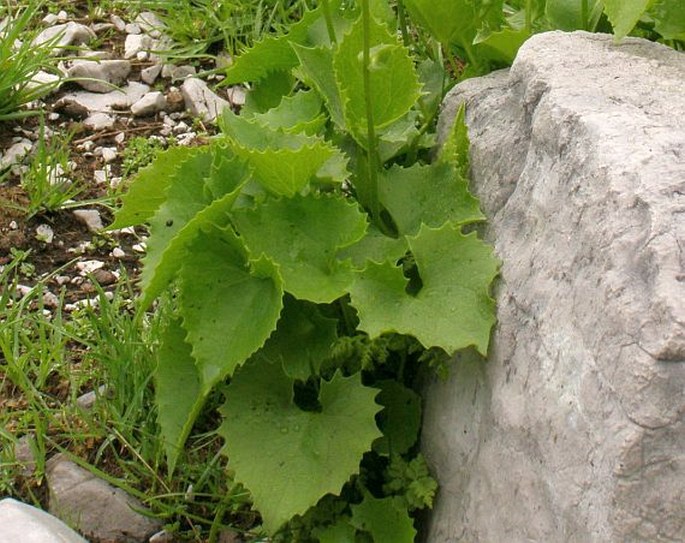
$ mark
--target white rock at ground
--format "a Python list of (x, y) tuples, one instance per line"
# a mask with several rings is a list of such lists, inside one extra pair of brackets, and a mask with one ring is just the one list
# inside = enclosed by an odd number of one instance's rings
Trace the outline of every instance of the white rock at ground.
[(77, 79), (76, 83), (88, 91), (100, 93), (107, 93), (114, 90), (113, 86), (118, 86), (125, 82), (131, 70), (131, 63), (127, 60), (105, 60), (97, 61), (79, 60), (74, 62), (67, 72), (68, 77)]
[(172, 82), (177, 82), (196, 75), (197, 71), (195, 67), (191, 65), (182, 65), (164, 64), (161, 72), (161, 76), (166, 79), (171, 79)]
[(133, 115), (139, 117), (152, 115), (161, 111), (166, 107), (166, 99), (162, 93), (158, 91), (154, 91), (146, 94), (139, 100), (131, 106), (131, 111)]
[(57, 111), (64, 111), (72, 115), (88, 117), (87, 116), (97, 112), (110, 113), (114, 110), (125, 110), (129, 109), (131, 105), (140, 99), (143, 95), (149, 91), (149, 86), (138, 82), (131, 81), (120, 89), (107, 93), (103, 94), (86, 91), (79, 91), (65, 95), (56, 102), (54, 106)]
[(80, 221), (86, 225), (88, 229), (92, 232), (97, 232), (103, 229), (104, 227), (101, 216), (98, 210), (94, 209), (79, 209), (73, 211), (73, 215)]
[(457, 359), (449, 381), (435, 383), (427, 389), (422, 446), (441, 486), (428, 531), (427, 542), (685, 542), (685, 262), (682, 255), (685, 236), (685, 55), (660, 44), (629, 38), (617, 44), (610, 35), (554, 32), (533, 36), (522, 46), (511, 69), (460, 83), (447, 96), (439, 125), (443, 139), (459, 104), (466, 102), (473, 186), (490, 221), (488, 233), (502, 262), (498, 299), (498, 323), (487, 363), (464, 355)]
[(52, 46), (52, 54), (56, 56), (64, 53), (66, 47), (86, 44), (91, 40), (96, 38), (95, 34), (91, 29), (84, 25), (72, 21), (67, 23), (53, 26), (45, 29), (34, 38), (32, 42), (34, 46), (40, 46), (50, 43)]
[(54, 238), (54, 231), (49, 225), (45, 224), (39, 224), (36, 228), (36, 239), (47, 244), (51, 244)]
[(138, 14), (134, 21), (141, 29), (145, 33), (154, 38), (160, 38), (165, 27), (164, 22), (153, 12), (146, 11)]
[(245, 105), (246, 99), (246, 91), (244, 87), (238, 86), (232, 86), (227, 89), (227, 96), (230, 103), (234, 106), (241, 107)]
[(97, 112), (90, 115), (83, 121), (84, 126), (89, 129), (93, 131), (97, 131), (109, 129), (113, 127), (115, 122), (115, 118), (111, 115), (104, 113)]
[(30, 81), (26, 84), (26, 89), (34, 91), (39, 89), (44, 90), (45, 94), (40, 93), (42, 97), (59, 89), (61, 77), (56, 74), (43, 71), (39, 71), (32, 75)]
[(116, 30), (120, 32), (124, 32), (125, 30), (126, 24), (124, 20), (120, 17), (117, 15), (114, 14), (110, 15), (110, 21), (114, 26)]
[(29, 139), (23, 139), (10, 146), (0, 157), (0, 172), (5, 169), (14, 165), (22, 161), (27, 154), (31, 151), (33, 144)]
[(41, 510), (10, 498), (0, 499), (0, 543), (88, 543), (87, 541), (57, 518)]
[(99, 153), (95, 153), (100, 155), (106, 163), (110, 163), (117, 159), (118, 153), (117, 149), (114, 147), (101, 147)]
[(124, 48), (124, 58), (129, 59), (134, 58), (140, 52), (153, 49), (155, 41), (151, 37), (145, 34), (128, 34), (125, 41)]
[(184, 99), (186, 108), (194, 115), (199, 117), (206, 122), (214, 122), (221, 115), (224, 108), (230, 108), (229, 102), (223, 99), (210, 90), (205, 82), (197, 78), (187, 78), (181, 87), (181, 92)]
[(145, 83), (152, 86), (159, 76), (162, 70), (162, 64), (155, 64), (142, 70), (141, 71), (141, 80)]
[(46, 472), (49, 490), (49, 511), (59, 518), (68, 519), (82, 533), (88, 538), (100, 541), (138, 541), (142, 542), (161, 529), (162, 525), (160, 521), (145, 516), (138, 512), (146, 509), (140, 501), (107, 483), (59, 454), (48, 461)]

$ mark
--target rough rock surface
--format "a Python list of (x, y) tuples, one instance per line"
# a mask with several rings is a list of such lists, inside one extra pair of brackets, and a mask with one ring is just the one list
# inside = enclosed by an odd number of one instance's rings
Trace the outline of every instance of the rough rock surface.
[(205, 82), (197, 78), (190, 77), (186, 79), (181, 87), (181, 92), (185, 101), (186, 108), (194, 115), (199, 117), (208, 122), (213, 122), (221, 115), (224, 108), (230, 107), (230, 103), (220, 97), (210, 90)]
[(131, 63), (126, 60), (103, 60), (99, 61), (91, 60), (78, 60), (67, 70), (67, 76), (78, 79), (77, 83), (86, 90), (99, 93), (108, 93), (115, 89), (115, 86), (124, 83), (131, 70)]
[(442, 486), (428, 531), (428, 542), (685, 542), (685, 120), (685, 54), (634, 38), (615, 45), (611, 36), (555, 32), (535, 36), (522, 47), (512, 69), (460, 84), (447, 97), (441, 120), (442, 135), (451, 124), (457, 105), (467, 103), (473, 185), (490, 220), (488, 233), (502, 262), (498, 299), (498, 322), (487, 363), (465, 355), (457, 360), (448, 382), (430, 384), (422, 446)]
[(96, 542), (137, 543), (145, 540), (162, 528), (162, 522), (145, 516), (138, 512), (146, 509), (138, 500), (98, 478), (88, 471), (68, 460), (61, 455), (57, 455), (49, 460), (46, 472), (50, 492), (49, 507), (50, 513), (74, 526), (90, 540)]
[(83, 538), (58, 519), (41, 510), (10, 498), (0, 499), (0, 543), (88, 543)]

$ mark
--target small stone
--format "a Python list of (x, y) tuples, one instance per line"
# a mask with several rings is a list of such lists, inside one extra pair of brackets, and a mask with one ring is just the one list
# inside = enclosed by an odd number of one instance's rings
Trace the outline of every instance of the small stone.
[(68, 460), (65, 456), (59, 454), (48, 460), (46, 474), (49, 490), (49, 512), (73, 522), (75, 527), (89, 539), (99, 541), (145, 541), (153, 534), (162, 529), (162, 523), (158, 520), (142, 514), (146, 509), (140, 501), (94, 475), (89, 471)]
[(50, 13), (45, 16), (41, 21), (47, 25), (51, 26), (59, 22), (58, 16), (56, 14)]
[(135, 244), (131, 247), (133, 251), (134, 251), (141, 254), (146, 252), (146, 245), (144, 242), (142, 243)]
[(100, 93), (107, 93), (115, 90), (115, 86), (124, 83), (131, 70), (131, 63), (127, 60), (102, 60), (98, 61), (84, 60), (79, 60), (74, 62), (67, 72), (67, 76), (75, 79), (77, 84), (89, 91)]
[(92, 408), (95, 404), (96, 400), (100, 397), (106, 396), (108, 391), (107, 385), (102, 385), (95, 391), (90, 391), (83, 394), (76, 399), (76, 404), (83, 409), (87, 410)]
[[(35, 436), (32, 434), (26, 434), (17, 440), (14, 446), (14, 459), (21, 467), (21, 475), (26, 478), (32, 476), (36, 469), (36, 460), (32, 444), (35, 443)], [(0, 540), (2, 540), (2, 530), (0, 530)]]
[(126, 257), (126, 253), (119, 247), (115, 247), (111, 252), (111, 256), (118, 259), (122, 259), (122, 258)]
[(159, 76), (162, 70), (162, 64), (155, 64), (146, 68), (141, 71), (141, 80), (145, 83), (149, 85), (153, 85), (156, 80)]
[(97, 34), (99, 34), (108, 30), (115, 28), (115, 26), (111, 23), (106, 23), (102, 22), (104, 23), (96, 23), (91, 25), (91, 29)]
[(87, 260), (85, 261), (77, 262), (76, 267), (81, 277), (84, 277), (103, 267), (104, 267), (104, 262), (97, 260)]
[(59, 307), (60, 303), (59, 297), (53, 293), (49, 291), (45, 291), (42, 298), (43, 300), (43, 304), (47, 307), (55, 308)]
[(223, 109), (230, 107), (230, 103), (220, 97), (210, 90), (206, 83), (197, 78), (189, 78), (184, 81), (181, 89), (185, 102), (186, 107), (192, 114), (201, 118), (207, 122), (214, 122), (222, 113)]
[(125, 41), (124, 48), (125, 49), (124, 56), (125, 59), (134, 58), (139, 52), (151, 49), (154, 43), (151, 37), (144, 34), (128, 34)]
[(20, 297), (24, 297), (31, 293), (33, 289), (30, 287), (25, 285), (19, 284), (17, 284), (15, 288), (16, 292), (18, 293)]
[(174, 543), (175, 539), (173, 534), (164, 530), (163, 530), (156, 533), (149, 538), (148, 543)]
[(121, 145), (122, 144), (123, 144), (126, 138), (126, 134), (124, 132), (120, 132), (114, 138), (116, 143)]
[(26, 139), (22, 139), (18, 142), (13, 144), (10, 148), (5, 151), (4, 155), (0, 156), (0, 171), (1, 171), (9, 167), (22, 161), (32, 148), (33, 145), (31, 141)]
[(93, 172), (95, 182), (98, 184), (104, 184), (107, 182), (108, 178), (107, 172), (103, 169), (98, 169)]
[(117, 15), (113, 14), (109, 17), (112, 24), (113, 24), (117, 31), (121, 32), (125, 32), (126, 25), (125, 21), (120, 17)]
[(234, 86), (227, 89), (227, 96), (229, 101), (232, 105), (237, 107), (241, 107), (245, 104), (246, 100), (246, 91), (243, 87), (239, 86)]
[(68, 15), (66, 11), (62, 10), (58, 12), (57, 16), (57, 20), (61, 23), (63, 23), (67, 21), (68, 19)]
[(97, 131), (111, 129), (114, 125), (115, 119), (113, 116), (106, 113), (97, 112), (90, 115), (83, 121), (84, 126), (89, 129), (93, 131)]
[(56, 283), (60, 286), (62, 286), (70, 282), (71, 278), (69, 276), (61, 275), (57, 275), (54, 279)]
[(139, 25), (135, 23), (130, 23), (125, 25), (125, 32), (129, 34), (138, 35), (142, 33), (142, 29), (141, 29), (140, 25)]
[(52, 112), (48, 114), (48, 119), (51, 121), (57, 121), (60, 117), (59, 113), (53, 112)]
[[(96, 37), (94, 32), (86, 26), (72, 21), (65, 24), (56, 25), (43, 30), (39, 35), (35, 37), (32, 43), (35, 47), (49, 42), (53, 44), (51, 54), (56, 56), (62, 54), (67, 46), (85, 44)], [(53, 41), (59, 36), (55, 44)]]
[(181, 121), (173, 127), (173, 132), (176, 134), (181, 134), (186, 132), (190, 130), (190, 126), (186, 123), (183, 121)]
[(92, 209), (79, 209), (73, 211), (73, 215), (79, 220), (85, 224), (91, 232), (97, 232), (103, 229), (104, 227), (99, 211)]
[(142, 31), (154, 38), (159, 38), (162, 36), (162, 32), (165, 26), (163, 22), (155, 13), (148, 11), (142, 12), (136, 17), (134, 23), (140, 26)]
[(16, 221), (14, 220), (12, 220), (9, 224), (9, 228), (12, 230), (16, 230), (18, 229), (18, 225)]
[(113, 272), (102, 268), (94, 271), (92, 275), (97, 283), (103, 286), (107, 286), (116, 283), (118, 276)]
[(44, 224), (40, 224), (36, 229), (36, 239), (47, 244), (51, 244), (53, 240), (54, 236), (54, 232), (52, 228), (48, 225)]
[(101, 155), (103, 159), (106, 163), (110, 163), (116, 159), (118, 155), (117, 149), (113, 147), (103, 147)]
[(154, 114), (162, 110), (166, 107), (166, 99), (162, 93), (158, 91), (145, 94), (141, 99), (131, 106), (131, 112), (136, 116), (146, 116)]
[(195, 76), (197, 72), (195, 67), (191, 65), (184, 65), (178, 66), (171, 64), (165, 64), (162, 69), (161, 74), (163, 78), (171, 79), (172, 82), (183, 80), (189, 77)]
[(149, 60), (150, 56), (149, 52), (147, 51), (139, 51), (136, 55), (136, 59), (141, 62), (144, 62)]

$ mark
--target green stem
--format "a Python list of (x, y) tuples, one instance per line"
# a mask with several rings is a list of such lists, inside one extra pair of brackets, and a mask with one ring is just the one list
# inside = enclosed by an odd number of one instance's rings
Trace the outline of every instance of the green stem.
[(397, 0), (397, 8), (398, 18), (400, 29), (402, 36), (403, 44), (406, 48), (410, 46), (410, 42), (408, 30), (407, 26), (406, 15), (402, 0)]
[(525, 15), (525, 27), (528, 34), (532, 34), (532, 8), (533, 0), (526, 0)]
[(367, 166), (368, 170), (366, 195), (368, 199), (367, 204), (372, 218), (379, 228), (383, 230), (383, 223), (380, 216), (380, 205), (378, 197), (378, 177), (379, 161), (373, 113), (372, 92), (370, 72), (370, 28), (371, 18), (369, 6), (369, 0), (362, 0), (363, 31), (363, 79), (366, 107), (367, 129)]
[(331, 44), (336, 44), (337, 40), (333, 23), (332, 14), (331, 15), (330, 5), (328, 0), (323, 0), (322, 2), (324, 17), (326, 25), (327, 30)]
[(589, 27), (588, 0), (582, 0), (581, 5), (581, 18), (583, 30), (590, 30)]

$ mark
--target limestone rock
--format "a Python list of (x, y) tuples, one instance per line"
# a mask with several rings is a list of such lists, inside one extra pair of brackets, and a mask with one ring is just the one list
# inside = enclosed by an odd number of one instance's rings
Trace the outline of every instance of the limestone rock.
[(230, 106), (229, 102), (223, 99), (211, 91), (205, 82), (197, 78), (190, 78), (185, 80), (180, 89), (184, 99), (186, 108), (194, 115), (199, 117), (208, 122), (214, 122), (218, 116), (222, 113), (223, 109)]
[(20, 163), (31, 150), (33, 145), (30, 140), (24, 138), (15, 143), (6, 150), (4, 154), (0, 153), (0, 172), (15, 164)]
[(96, 131), (109, 129), (113, 127), (115, 121), (114, 117), (108, 114), (99, 112), (88, 116), (83, 122), (84, 126), (92, 131)]
[(52, 48), (51, 54), (55, 55), (59, 55), (63, 53), (68, 46), (86, 44), (92, 39), (96, 38), (95, 34), (91, 29), (84, 25), (72, 21), (67, 23), (48, 27), (35, 37), (32, 43), (37, 46), (44, 45), (49, 43)]
[(459, 84), (447, 97), (439, 125), (443, 139), (459, 104), (467, 103), (473, 186), (490, 221), (487, 234), (502, 262), (498, 299), (498, 323), (486, 364), (465, 354), (457, 360), (449, 381), (428, 386), (422, 446), (442, 485), (426, 539), (431, 543), (456, 542), (685, 542), (685, 127), (685, 55), (661, 45), (628, 38), (617, 45), (609, 35), (553, 32), (534, 36), (521, 49), (511, 69)]
[(138, 53), (153, 49), (154, 45), (154, 40), (149, 36), (145, 34), (128, 34), (125, 41), (124, 48), (125, 49), (124, 56), (125, 59), (130, 59), (137, 56)]
[(61, 455), (57, 455), (49, 460), (46, 472), (50, 495), (50, 512), (61, 519), (70, 523), (91, 540), (122, 543), (137, 543), (145, 540), (161, 529), (162, 523), (136, 512), (145, 509), (138, 500), (98, 478), (88, 471), (71, 462)]
[(19, 542), (36, 543), (89, 543), (58, 519), (41, 510), (10, 498), (0, 499), (0, 543), (15, 543)]
[(149, 92), (131, 106), (131, 111), (134, 116), (146, 116), (154, 114), (164, 110), (166, 106), (166, 98), (161, 92), (156, 91), (154, 92)]
[(68, 76), (72, 78), (77, 78), (77, 83), (86, 90), (99, 93), (107, 93), (112, 91), (114, 86), (124, 83), (131, 70), (131, 63), (127, 60), (106, 60), (98, 61), (80, 60), (74, 62), (72, 66), (68, 69)]
[(105, 113), (110, 113), (116, 110), (125, 110), (129, 109), (131, 105), (139, 100), (143, 95), (149, 91), (149, 86), (141, 83), (131, 81), (126, 85), (117, 90), (103, 94), (85, 91), (81, 91), (70, 93), (62, 97), (55, 103), (54, 108), (57, 111), (63, 111), (72, 116), (77, 117), (86, 117), (96, 112)]

